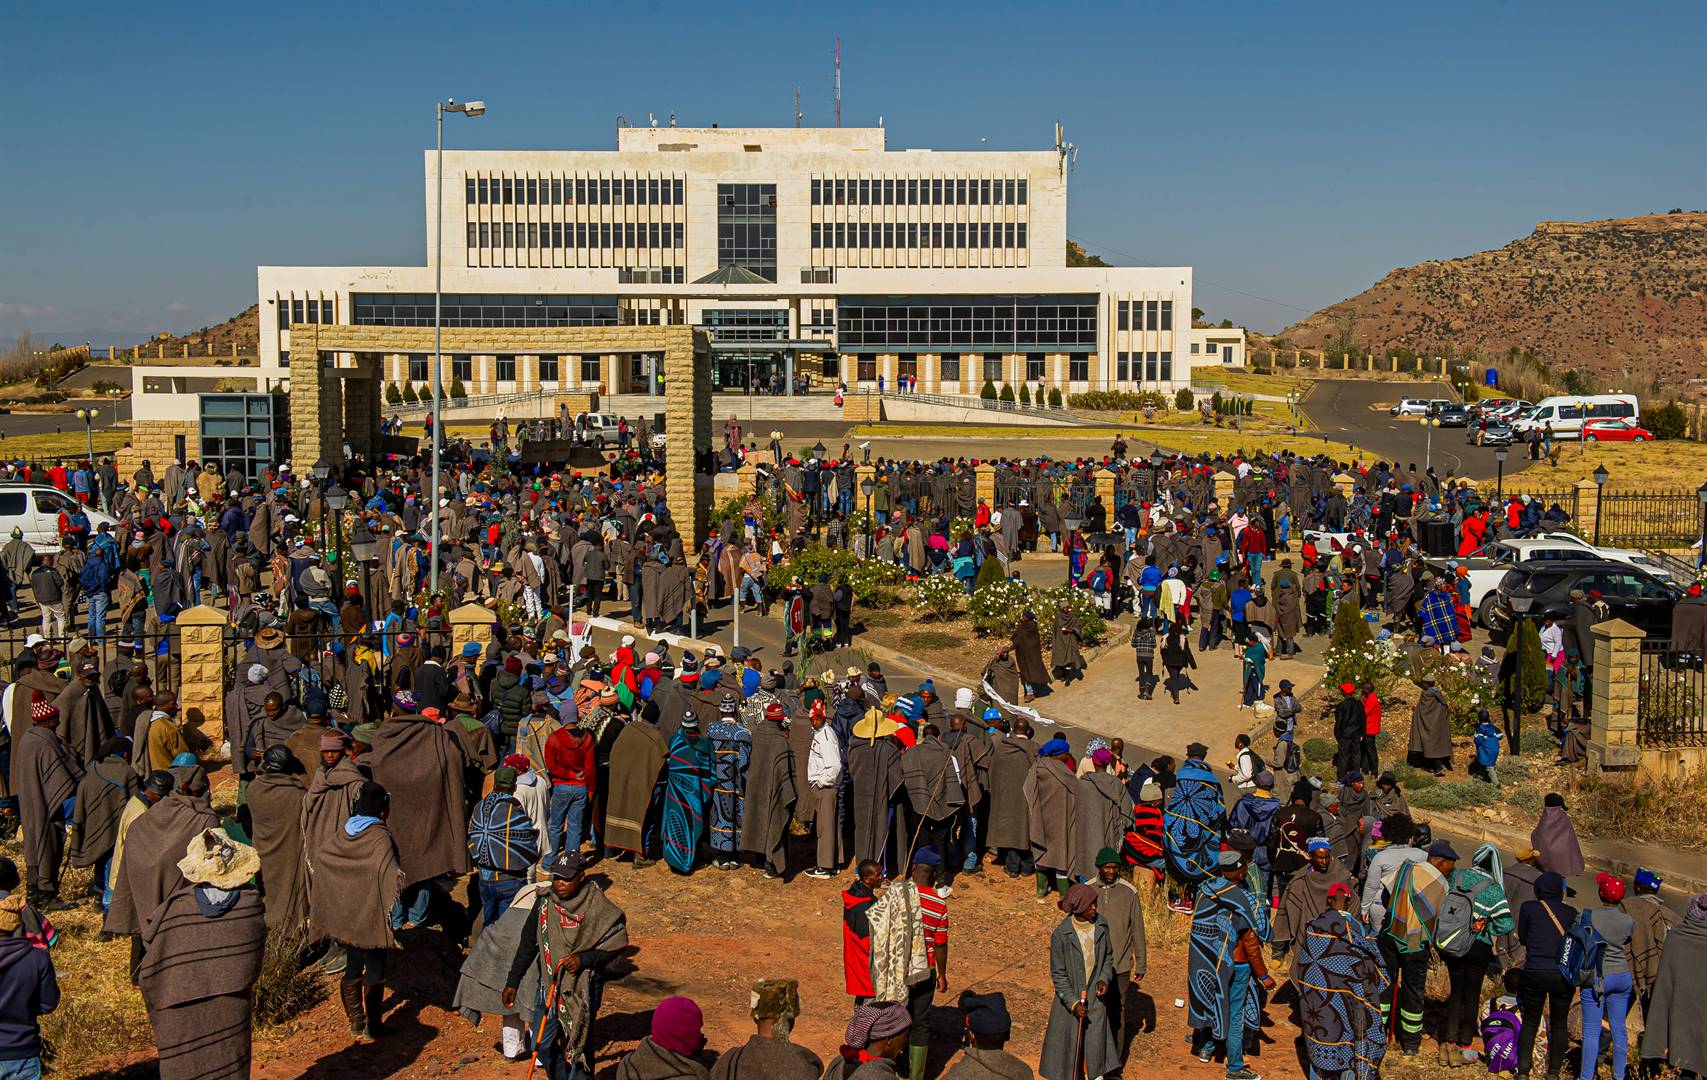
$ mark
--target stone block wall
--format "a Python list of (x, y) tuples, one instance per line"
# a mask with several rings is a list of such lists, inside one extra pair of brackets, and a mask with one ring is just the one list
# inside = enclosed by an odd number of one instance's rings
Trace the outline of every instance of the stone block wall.
[(168, 420), (134, 420), (132, 426), (130, 446), (115, 454), (115, 464), (123, 478), (128, 479), (144, 460), (149, 460), (157, 477), (176, 456), (176, 438), (183, 435), (188, 456), (194, 458), (199, 456), (197, 425), (194, 421)]

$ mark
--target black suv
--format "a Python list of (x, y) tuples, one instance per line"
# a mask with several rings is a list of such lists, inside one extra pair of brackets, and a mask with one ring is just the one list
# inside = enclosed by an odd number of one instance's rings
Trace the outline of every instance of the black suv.
[(1433, 414), (1437, 427), (1466, 427), (1469, 422), (1469, 414), (1464, 405), (1453, 403), (1440, 405)]
[(1497, 599), (1490, 608), (1488, 622), (1496, 637), (1503, 640), (1519, 617), (1538, 620), (1547, 614), (1562, 622), (1569, 619), (1573, 605), (1569, 595), (1573, 590), (1598, 591), (1609, 610), (1609, 617), (1622, 620), (1646, 632), (1650, 637), (1669, 638), (1671, 631), (1671, 609), (1682, 596), (1679, 589), (1628, 564), (1594, 559), (1537, 562), (1510, 569), (1497, 586)]

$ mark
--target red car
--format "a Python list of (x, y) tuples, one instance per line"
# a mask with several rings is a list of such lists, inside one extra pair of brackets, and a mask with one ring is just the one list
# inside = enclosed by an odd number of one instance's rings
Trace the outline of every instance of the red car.
[(1629, 420), (1619, 419), (1597, 419), (1586, 421), (1582, 427), (1582, 440), (1587, 441), (1631, 441), (1638, 442), (1651, 441), (1655, 438), (1652, 433)]

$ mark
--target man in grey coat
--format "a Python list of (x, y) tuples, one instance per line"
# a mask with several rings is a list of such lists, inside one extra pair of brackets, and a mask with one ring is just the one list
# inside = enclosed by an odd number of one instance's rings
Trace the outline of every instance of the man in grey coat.
[[(1067, 915), (1051, 934), (1049, 970), (1053, 990), (1050, 1014), (1040, 1058), (1040, 1075), (1047, 1080), (1075, 1080), (1080, 1076), (1103, 1077), (1119, 1067), (1119, 1056), (1111, 1021), (1104, 999), (1115, 976), (1113, 955), (1108, 926), (1098, 915), (1096, 888), (1085, 883), (1072, 886), (1058, 905)], [(1075, 1048), (1082, 1054), (1084, 1070), (1081, 1074)]]

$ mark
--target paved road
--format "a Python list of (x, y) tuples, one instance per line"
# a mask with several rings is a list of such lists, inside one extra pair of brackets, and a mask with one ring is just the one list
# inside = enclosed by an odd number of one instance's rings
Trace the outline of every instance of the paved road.
[[(60, 432), (81, 432), (83, 425), (72, 412), (43, 414), (11, 413), (0, 415), (0, 435), (7, 437)], [(131, 415), (131, 401), (122, 398), (116, 404), (108, 398), (89, 403), (101, 411), (95, 430), (106, 430), (115, 422), (128, 423)], [(0, 454), (4, 454), (4, 444), (0, 442)]]
[[(1437, 382), (1392, 382), (1344, 379), (1318, 381), (1301, 406), (1311, 421), (1331, 439), (1354, 443), (1389, 460), (1424, 465), (1430, 458), (1428, 435), (1420, 421), (1389, 417), (1385, 407), (1403, 397), (1450, 396), (1449, 389)], [(1496, 470), (1492, 448), (1481, 448), (1468, 443), (1466, 429), (1450, 428), (1433, 431), (1432, 460), (1439, 476), (1450, 470), (1459, 476), (1492, 477)], [(1520, 453), (1512, 453), (1505, 464), (1505, 473), (1518, 473), (1528, 462)]]

